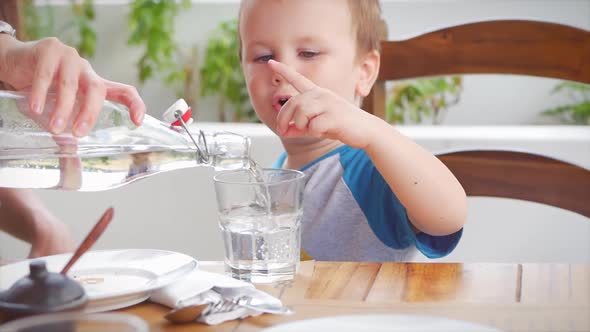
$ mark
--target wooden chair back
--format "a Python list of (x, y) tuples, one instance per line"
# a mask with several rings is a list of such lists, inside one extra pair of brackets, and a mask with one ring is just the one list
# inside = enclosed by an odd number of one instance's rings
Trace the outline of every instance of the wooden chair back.
[(468, 196), (480, 196), (510, 198), (535, 202), (549, 205), (572, 211), (590, 218), (590, 171), (582, 167), (559, 160), (540, 155), (525, 152), (496, 150), (463, 150), (436, 155), (451, 171), (457, 178), (465, 190)]
[(497, 20), (459, 25), (423, 34), (407, 40), (381, 42), (381, 64), (378, 79), (370, 95), (363, 101), (363, 110), (385, 119), (386, 98), (385, 81), (430, 76), (460, 74), (518, 74), (562, 79), (590, 83), (590, 31), (554, 23), (519, 20)]
[[(423, 34), (406, 40), (381, 42), (381, 64), (378, 79), (370, 95), (364, 100), (363, 109), (385, 119), (386, 98), (385, 81), (431, 76), (461, 74), (517, 74), (562, 79), (590, 83), (590, 32), (573, 27), (554, 23), (522, 20), (496, 20), (459, 25)], [(468, 196), (486, 196), (518, 199), (546, 204), (569, 210), (590, 218), (590, 170), (562, 161), (526, 152), (493, 150), (470, 150), (446, 153), (437, 155), (455, 175), (466, 190)]]

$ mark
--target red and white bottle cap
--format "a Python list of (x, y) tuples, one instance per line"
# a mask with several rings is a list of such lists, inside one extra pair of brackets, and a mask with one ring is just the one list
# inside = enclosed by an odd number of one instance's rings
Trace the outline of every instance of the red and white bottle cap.
[(191, 108), (187, 104), (184, 99), (179, 99), (164, 112), (163, 115), (164, 120), (172, 126), (181, 126), (181, 122), (175, 116), (176, 111), (180, 110), (182, 113), (182, 120), (188, 125), (193, 122), (191, 111)]

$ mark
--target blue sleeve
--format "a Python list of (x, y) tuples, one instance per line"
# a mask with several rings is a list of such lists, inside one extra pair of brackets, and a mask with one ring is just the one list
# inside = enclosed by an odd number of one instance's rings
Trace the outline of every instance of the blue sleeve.
[(344, 170), (344, 180), (364, 213), (373, 232), (386, 245), (395, 249), (403, 249), (413, 245), (428, 258), (439, 258), (448, 254), (457, 246), (462, 234), (462, 229), (452, 234), (444, 236), (434, 236), (423, 233), (415, 234), (410, 225), (405, 208), (397, 198), (365, 152), (361, 150), (352, 150), (351, 152), (341, 156), (341, 160)]
[(287, 154), (286, 156), (286, 152), (282, 152), (280, 156), (278, 158), (272, 165), (271, 167), (274, 168), (278, 169), (283, 168), (283, 165), (285, 161)]

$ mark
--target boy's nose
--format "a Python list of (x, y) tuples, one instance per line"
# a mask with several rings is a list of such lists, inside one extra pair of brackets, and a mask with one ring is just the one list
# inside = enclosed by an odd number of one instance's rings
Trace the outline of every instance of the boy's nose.
[(273, 84), (278, 86), (279, 85), (281, 84), (283, 79), (282, 78), (281, 76), (275, 73), (273, 73), (272, 80)]

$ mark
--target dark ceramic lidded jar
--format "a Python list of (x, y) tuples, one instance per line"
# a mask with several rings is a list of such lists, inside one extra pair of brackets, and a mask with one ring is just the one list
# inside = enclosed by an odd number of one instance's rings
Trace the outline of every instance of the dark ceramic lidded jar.
[(30, 274), (20, 279), (16, 282), (7, 290), (0, 292), (0, 324), (2, 318), (9, 319), (39, 314), (78, 310), (84, 307), (88, 301), (85, 291), (79, 283), (72, 279), (64, 275), (48, 271), (44, 261), (37, 260), (30, 263)]

